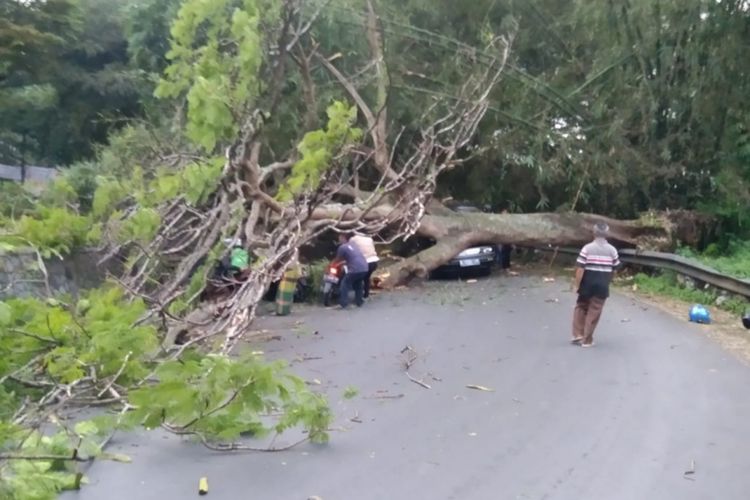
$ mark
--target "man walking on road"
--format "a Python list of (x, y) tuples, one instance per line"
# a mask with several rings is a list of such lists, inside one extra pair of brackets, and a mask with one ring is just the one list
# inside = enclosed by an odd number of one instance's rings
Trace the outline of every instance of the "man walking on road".
[(378, 266), (379, 258), (376, 251), (373, 239), (369, 236), (357, 234), (351, 237), (349, 241), (356, 247), (358, 248), (365, 258), (368, 264), (368, 272), (364, 284), (364, 297), (365, 299), (369, 298), (370, 293), (371, 279), (372, 275)]
[(614, 272), (620, 265), (618, 251), (606, 240), (609, 230), (608, 224), (598, 222), (594, 227), (594, 240), (583, 247), (577, 259), (574, 290), (579, 294), (574, 311), (572, 343), (587, 347), (593, 346), (593, 334), (601, 315), (605, 302), (609, 295), (609, 286)]
[(340, 305), (343, 310), (348, 306), (350, 290), (354, 289), (355, 295), (355, 304), (360, 308), (363, 304), (364, 284), (368, 271), (368, 265), (366, 260), (359, 249), (349, 241), (351, 236), (344, 234), (339, 234), (339, 245), (334, 263), (344, 261), (347, 267), (347, 271), (341, 283), (340, 298)]

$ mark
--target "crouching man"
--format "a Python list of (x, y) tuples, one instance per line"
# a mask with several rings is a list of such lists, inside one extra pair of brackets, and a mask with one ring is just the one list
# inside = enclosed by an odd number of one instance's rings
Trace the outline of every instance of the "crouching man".
[(339, 234), (339, 245), (334, 263), (345, 261), (347, 268), (347, 272), (344, 276), (341, 283), (340, 298), (340, 305), (343, 310), (349, 305), (349, 292), (353, 289), (355, 293), (355, 304), (359, 307), (363, 306), (364, 298), (364, 283), (368, 274), (368, 263), (360, 250), (350, 242), (350, 236), (346, 234)]

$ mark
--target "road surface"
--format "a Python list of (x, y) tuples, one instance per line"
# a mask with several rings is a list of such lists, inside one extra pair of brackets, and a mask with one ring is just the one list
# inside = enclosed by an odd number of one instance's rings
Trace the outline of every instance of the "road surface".
[[(309, 380), (319, 380), (338, 418), (328, 446), (306, 444), (286, 452), (231, 455), (212, 452), (190, 442), (155, 432), (119, 437), (111, 450), (132, 456), (133, 464), (98, 462), (87, 472), (91, 483), (80, 492), (63, 495), (65, 499), (182, 500), (196, 496), (199, 477), (208, 476), (210, 500), (294, 500), (318, 496), (324, 500), (499, 499), (643, 500), (750, 499), (750, 368), (707, 338), (706, 330), (617, 293), (607, 304), (593, 349), (581, 349), (568, 343), (573, 296), (562, 283), (546, 283), (539, 277), (494, 278), (474, 284), (431, 283), (420, 289), (382, 294), (361, 310), (339, 311), (310, 308), (287, 318), (265, 318), (262, 326), (283, 336), (255, 346), (274, 358), (321, 358), (293, 363), (293, 371)], [(408, 344), (421, 354), (410, 373), (433, 387), (428, 390), (408, 380), (400, 364), (399, 352)], [(360, 395), (350, 400), (342, 398), (346, 386), (356, 386)], [(486, 386), (494, 392), (468, 389), (467, 384)]]

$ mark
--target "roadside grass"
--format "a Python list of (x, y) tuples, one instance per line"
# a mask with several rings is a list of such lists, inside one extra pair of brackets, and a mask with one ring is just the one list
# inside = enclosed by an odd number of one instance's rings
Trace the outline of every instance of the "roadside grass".
[(649, 275), (640, 272), (634, 276), (632, 282), (635, 286), (634, 291), (673, 298), (688, 303), (696, 303), (718, 308), (738, 315), (744, 314), (750, 307), (750, 302), (740, 297), (728, 296), (724, 299), (719, 299), (721, 293), (714, 289), (704, 289), (687, 286), (679, 280), (676, 272), (666, 271), (659, 274)]
[(712, 244), (707, 247), (705, 251), (699, 253), (689, 248), (681, 248), (677, 250), (678, 254), (698, 261), (723, 273), (731, 275), (740, 278), (750, 278), (750, 241), (744, 241), (736, 240), (729, 243), (723, 251), (717, 244)]

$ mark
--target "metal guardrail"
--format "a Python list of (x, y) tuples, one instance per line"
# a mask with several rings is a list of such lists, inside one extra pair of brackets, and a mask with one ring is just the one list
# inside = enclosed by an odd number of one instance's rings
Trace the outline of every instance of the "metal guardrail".
[[(750, 280), (742, 279), (727, 275), (709, 267), (689, 259), (674, 254), (650, 251), (641, 251), (630, 249), (621, 249), (619, 253), (621, 261), (625, 263), (660, 269), (671, 270), (722, 290), (750, 299)], [(546, 247), (537, 250), (572, 255), (577, 255), (580, 251), (574, 248)]]

